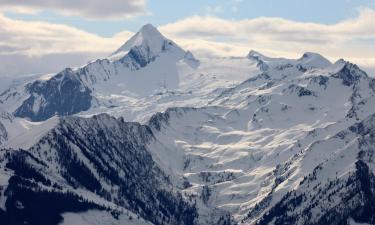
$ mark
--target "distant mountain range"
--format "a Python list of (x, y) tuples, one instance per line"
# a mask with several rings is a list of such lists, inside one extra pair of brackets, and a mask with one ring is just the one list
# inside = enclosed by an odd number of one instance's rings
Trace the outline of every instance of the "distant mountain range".
[(170, 225), (299, 224), (320, 225), (331, 224), (375, 224), (375, 81), (356, 65), (341, 59), (333, 63), (316, 53), (305, 53), (298, 59), (271, 58), (254, 51), (243, 57), (198, 59), (161, 34), (154, 26), (147, 24), (120, 48), (108, 57), (96, 60), (78, 68), (67, 68), (56, 74), (15, 79), (0, 91), (0, 224), (14, 225), (101, 224)]

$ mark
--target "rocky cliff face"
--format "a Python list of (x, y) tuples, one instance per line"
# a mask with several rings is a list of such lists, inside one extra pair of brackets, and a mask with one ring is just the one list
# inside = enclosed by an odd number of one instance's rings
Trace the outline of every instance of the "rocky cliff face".
[(14, 113), (15, 116), (20, 117), (27, 118), (33, 121), (42, 121), (57, 115), (63, 116), (66, 115), (71, 115), (89, 109), (91, 105), (92, 98), (90, 89), (86, 87), (74, 71), (70, 69), (66, 69), (47, 81), (36, 81), (26, 86), (26, 91), (30, 96), (18, 107)]

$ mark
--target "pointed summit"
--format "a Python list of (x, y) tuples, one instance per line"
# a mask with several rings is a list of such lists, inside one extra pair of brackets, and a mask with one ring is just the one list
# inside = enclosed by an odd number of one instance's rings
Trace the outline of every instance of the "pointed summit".
[(331, 69), (332, 77), (339, 78), (343, 80), (343, 84), (347, 86), (350, 86), (354, 84), (363, 78), (367, 78), (368, 76), (366, 72), (360, 69), (357, 65), (344, 60), (345, 59), (340, 59), (334, 63), (331, 67)]
[(262, 54), (254, 50), (250, 50), (249, 54), (248, 52), (247, 58), (263, 58), (266, 57)]
[(269, 67), (265, 61), (265, 59), (269, 59), (260, 53), (254, 50), (252, 50), (248, 53), (247, 57), (248, 59), (253, 60), (257, 63), (257, 67), (263, 72), (268, 70), (269, 68)]
[(143, 25), (139, 31), (139, 33), (143, 34), (147, 36), (153, 36), (157, 35), (162, 36), (162, 35), (158, 30), (156, 27), (151, 24), (145, 24), (144, 27)]
[(131, 49), (136, 48), (147, 50), (151, 55), (155, 56), (162, 52), (166, 50), (172, 49), (175, 51), (180, 52), (183, 56), (186, 52), (182, 49), (172, 41), (163, 36), (158, 30), (157, 28), (150, 24), (146, 24), (133, 36), (123, 45), (110, 56), (118, 55), (124, 53), (124, 54), (128, 53)]
[(296, 61), (298, 61), (303, 65), (305, 65), (309, 67), (318, 68), (325, 68), (332, 65), (332, 63), (320, 54), (311, 52), (306, 52), (302, 55), (303, 56)]

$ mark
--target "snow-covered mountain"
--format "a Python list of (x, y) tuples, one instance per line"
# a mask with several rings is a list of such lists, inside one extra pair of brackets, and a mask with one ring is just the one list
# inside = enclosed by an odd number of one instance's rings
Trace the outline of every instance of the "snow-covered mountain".
[(356, 65), (341, 59), (333, 63), (316, 53), (305, 53), (298, 59), (272, 58), (252, 50), (246, 57), (198, 59), (164, 36), (152, 25), (145, 25), (142, 29), (110, 56), (89, 63), (79, 68), (68, 68), (54, 75), (23, 78), (9, 83), (0, 96), (0, 220), (10, 224), (137, 224), (165, 225), (170, 224), (202, 225), (217, 224), (375, 224), (375, 209), (373, 204), (375, 193), (374, 165), (375, 127), (375, 81)]
[(14, 115), (18, 117), (30, 119), (32, 121), (43, 121), (57, 115), (63, 116), (75, 114), (89, 109), (95, 107), (115, 107), (112, 102), (120, 96), (145, 96), (167, 88), (175, 89), (179, 87), (178, 65), (194, 68), (200, 63), (194, 58), (190, 52), (186, 52), (173, 42), (166, 38), (155, 28), (151, 25), (145, 25), (144, 27), (112, 55), (107, 58), (101, 59), (91, 62), (84, 66), (79, 68), (67, 68), (50, 78), (37, 80), (24, 85), (8, 88), (1, 96), (0, 101), (5, 102), (8, 108), (14, 110)]

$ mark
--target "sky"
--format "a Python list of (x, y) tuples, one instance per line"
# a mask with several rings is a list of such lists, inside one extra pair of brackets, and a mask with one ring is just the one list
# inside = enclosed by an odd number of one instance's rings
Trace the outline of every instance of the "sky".
[(68, 66), (79, 66), (93, 59), (105, 57), (118, 48), (145, 24), (150, 23), (157, 27), (164, 35), (174, 41), (186, 50), (191, 50), (196, 57), (217, 57), (244, 56), (252, 49), (269, 56), (298, 58), (305, 52), (318, 52), (332, 61), (342, 58), (358, 64), (371, 75), (375, 74), (375, 0), (208, 0), (193, 0), (187, 1), (165, 0), (54, 0), (35, 0), (31, 1), (15, 0), (0, 0), (0, 76), (14, 76), (57, 72)]

